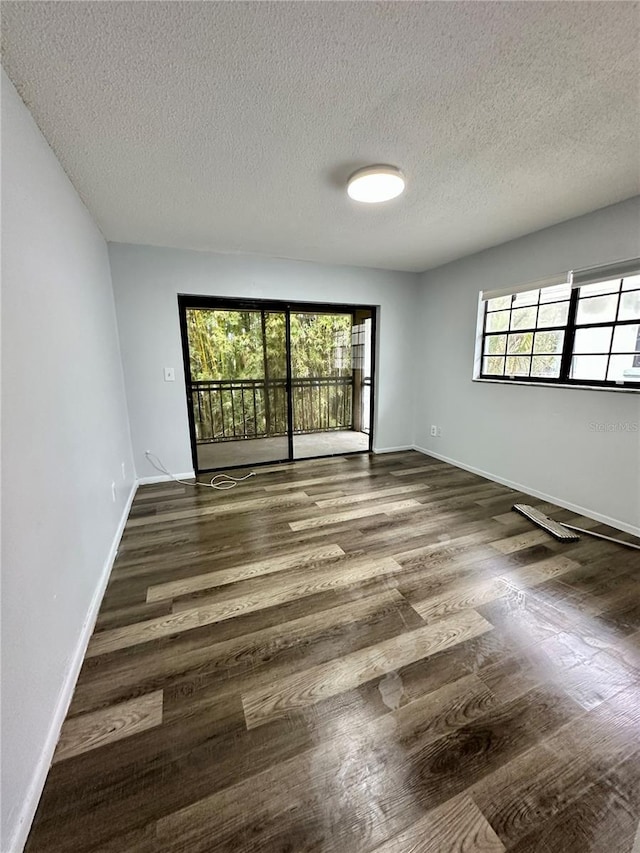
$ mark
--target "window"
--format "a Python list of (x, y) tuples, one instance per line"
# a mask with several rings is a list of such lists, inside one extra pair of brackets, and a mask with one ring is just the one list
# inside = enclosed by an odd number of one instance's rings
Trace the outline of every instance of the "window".
[(567, 284), (490, 299), (486, 301), (482, 375), (490, 377), (504, 376), (518, 378), (559, 379), (571, 296), (571, 287)]
[(617, 383), (635, 383), (640, 385), (640, 274), (622, 279), (593, 283), (579, 288), (576, 308), (575, 333), (569, 378), (578, 381)]
[(480, 378), (505, 378), (529, 382), (554, 382), (566, 384), (640, 387), (640, 269), (631, 274), (594, 280), (594, 275), (588, 271), (576, 274), (572, 284), (566, 282), (508, 294), (485, 294)]

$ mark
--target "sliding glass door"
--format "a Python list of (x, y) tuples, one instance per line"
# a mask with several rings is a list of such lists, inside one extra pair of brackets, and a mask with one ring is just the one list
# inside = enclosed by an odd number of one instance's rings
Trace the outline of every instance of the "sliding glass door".
[(200, 472), (329, 455), (369, 451), (371, 445), (374, 309), (348, 306), (312, 306), (180, 296), (179, 300), (191, 440), (195, 469)]
[(185, 318), (189, 359), (188, 382), (197, 470), (209, 470), (289, 459), (289, 403), (287, 369), (286, 319), (285, 312), (199, 308), (185, 308)]
[(294, 459), (305, 458), (369, 450), (369, 434), (360, 428), (362, 378), (357, 356), (357, 346), (353, 345), (354, 336), (358, 334), (358, 325), (355, 321), (354, 312), (299, 311), (291, 312), (293, 434)]

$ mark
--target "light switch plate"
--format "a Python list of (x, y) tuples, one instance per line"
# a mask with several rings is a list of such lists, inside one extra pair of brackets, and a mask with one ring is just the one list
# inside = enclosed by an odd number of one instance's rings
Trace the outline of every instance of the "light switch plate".
[(174, 368), (170, 367), (164, 367), (164, 381), (168, 382), (175, 381), (175, 372)]

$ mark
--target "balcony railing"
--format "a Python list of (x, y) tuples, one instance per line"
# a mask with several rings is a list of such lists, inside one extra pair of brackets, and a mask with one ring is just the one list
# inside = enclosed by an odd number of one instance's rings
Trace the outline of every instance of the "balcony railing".
[[(287, 435), (287, 380), (246, 379), (241, 380), (197, 381), (192, 383), (192, 397), (197, 443), (204, 443), (281, 436)], [(353, 376), (299, 378), (292, 380), (293, 433), (298, 434), (353, 429)]]

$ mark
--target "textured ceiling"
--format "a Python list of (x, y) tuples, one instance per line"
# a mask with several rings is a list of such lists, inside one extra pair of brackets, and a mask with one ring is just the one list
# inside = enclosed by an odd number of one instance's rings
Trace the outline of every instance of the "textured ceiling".
[[(3, 64), (108, 240), (267, 255), (410, 270), (422, 270), (639, 193), (640, 109), (639, 4), (623, 2), (472, 2), (3, 2)], [(343, 187), (347, 177), (356, 167), (379, 162), (397, 164), (408, 177), (405, 196), (377, 207), (350, 202)]]

